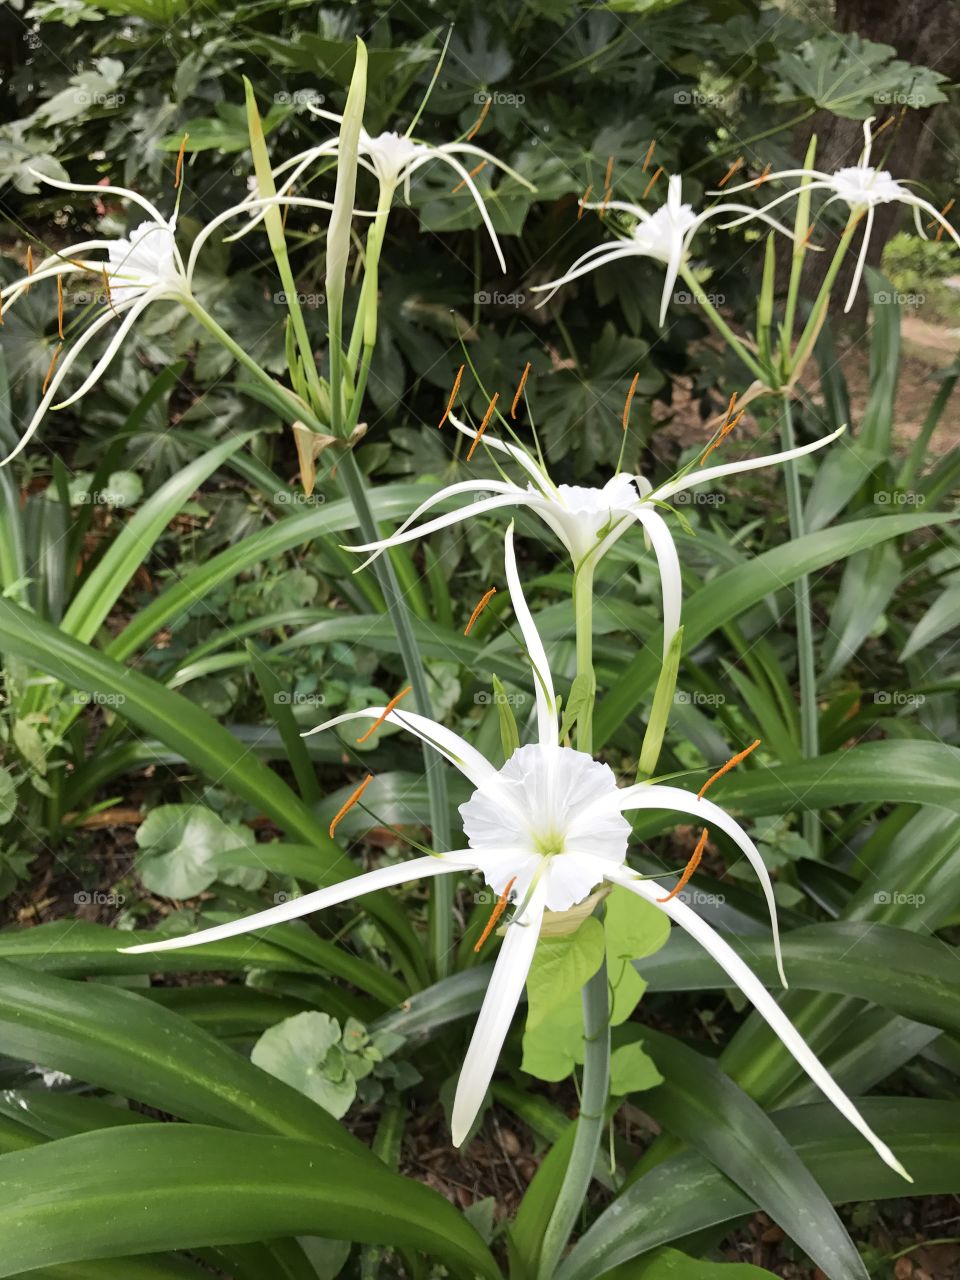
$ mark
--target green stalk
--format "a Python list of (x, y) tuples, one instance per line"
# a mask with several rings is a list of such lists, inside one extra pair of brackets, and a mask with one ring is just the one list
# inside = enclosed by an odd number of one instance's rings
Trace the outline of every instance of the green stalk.
[(750, 354), (733, 332), (722, 316), (702, 291), (701, 283), (697, 279), (686, 262), (681, 264), (679, 274), (690, 287), (703, 311), (721, 336), (756, 379), (764, 385), (768, 385), (769, 377), (757, 360)]
[[(411, 624), (410, 613), (388, 555), (382, 555), (374, 563), (380, 588), (395, 629), (407, 677), (412, 685), (418, 712), (427, 717), (433, 716), (426, 674)], [(438, 877), (431, 887), (430, 944), (435, 972), (440, 979), (450, 974), (453, 957), (453, 877)], [(433, 847), (443, 850), (450, 849), (449, 812), (446, 780), (443, 761), (429, 745), (424, 744), (423, 753), (430, 808)], [(346, 449), (338, 466), (338, 473), (357, 514), (364, 541), (377, 541), (381, 535), (368, 503), (364, 480), (352, 449)]]
[[(580, 1110), (571, 1155), (542, 1243), (537, 1280), (551, 1280), (583, 1205), (592, 1177), (603, 1133), (607, 1100), (609, 1095), (610, 1052), (609, 997), (606, 960), (583, 988), (584, 1052)], [(574, 604), (576, 627), (577, 675), (579, 680), (593, 682), (592, 643), (593, 565), (585, 562), (577, 570), (574, 581)], [(589, 699), (577, 720), (577, 748), (592, 755), (592, 729), (593, 699)]]
[[(794, 587), (797, 648), (800, 693), (801, 743), (803, 758), (814, 759), (819, 755), (819, 714), (809, 575), (797, 579)], [(795, 541), (806, 533), (798, 460), (790, 459), (784, 465), (784, 469), (791, 540)], [(810, 810), (803, 813), (803, 833), (815, 856), (819, 856), (821, 844), (821, 830), (817, 811)], [(793, 450), (796, 446), (789, 392), (785, 392), (782, 400), (781, 437), (784, 450)]]
[(796, 347), (789, 360), (787, 369), (788, 381), (792, 381), (794, 377), (802, 368), (808, 357), (819, 331), (823, 312), (829, 303), (829, 296), (843, 260), (860, 220), (858, 215), (851, 213), (832, 260), (822, 283)]

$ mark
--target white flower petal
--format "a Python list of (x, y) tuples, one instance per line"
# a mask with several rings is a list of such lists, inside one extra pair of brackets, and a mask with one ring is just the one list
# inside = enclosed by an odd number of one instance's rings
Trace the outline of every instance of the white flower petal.
[[(523, 468), (531, 478), (539, 492), (549, 494), (554, 488), (551, 481), (536, 461), (520, 447), (486, 432), (482, 435), (482, 445), (507, 454)], [(472, 440), (476, 439), (478, 432), (459, 420), (451, 411), (447, 418), (457, 431)]]
[(410, 176), (424, 164), (433, 159), (438, 159), (453, 168), (469, 191), (477, 208), (496, 253), (501, 271), (506, 275), (506, 266), (501, 247), (484, 201), (469, 172), (450, 152), (437, 148), (429, 148), (429, 154), (421, 156), (406, 168), (406, 175)]
[(417, 858), (407, 862), (365, 873), (340, 883), (292, 899), (253, 915), (186, 935), (118, 949), (122, 953), (137, 954), (184, 949), (266, 929), (361, 896), (368, 893), (422, 878), (445, 874), (473, 867), (468, 854), (453, 853)]
[(522, 591), (515, 557), (513, 524), (511, 522), (505, 538), (505, 571), (510, 596), (514, 611), (533, 670), (536, 698), (539, 742), (543, 745), (556, 744), (559, 734), (555, 692), (545, 649), (539, 633)]
[[(380, 552), (389, 547), (399, 544), (398, 540), (409, 540), (403, 538), (414, 522), (429, 510), (451, 498), (474, 493), (515, 494), (521, 499), (525, 497), (524, 491), (512, 483), (493, 480), (469, 480), (451, 484), (433, 494), (423, 502), (387, 537), (371, 543), (347, 545), (342, 549), (357, 553), (368, 552)], [(471, 507), (459, 509), (469, 514)]]
[(798, 1063), (836, 1108), (871, 1144), (885, 1163), (909, 1182), (911, 1178), (890, 1149), (871, 1129), (853, 1102), (836, 1083), (764, 986), (728, 943), (679, 898), (659, 903), (660, 890), (651, 882), (633, 878), (628, 872), (610, 872), (607, 877), (654, 905), (694, 937), (723, 969), (764, 1019)]
[(362, 563), (353, 572), (358, 573), (381, 555), (386, 548), (419, 539), (439, 530), (449, 527), (469, 517), (475, 516), (506, 507), (532, 504), (535, 499), (534, 495), (527, 495), (518, 489), (515, 493), (508, 491), (500, 495), (474, 502), (457, 510), (435, 518), (414, 529), (409, 529), (402, 533), (397, 532), (389, 538)]
[(71, 405), (83, 397), (102, 376), (140, 315), (160, 295), (158, 290), (150, 290), (131, 302), (129, 311), (113, 336), (106, 350), (82, 384), (66, 399), (53, 406), (56, 411)]
[[(575, 263), (566, 273), (554, 280), (533, 288), (532, 292), (549, 291), (537, 305), (536, 309), (540, 309), (548, 303), (553, 296), (561, 287), (586, 274), (600, 267), (630, 256), (646, 256), (629, 241), (621, 241), (612, 246), (607, 256), (600, 256), (579, 266)], [(583, 262), (582, 258), (576, 262)]]
[[(464, 774), (475, 787), (497, 785), (497, 770), (474, 748), (458, 734), (433, 720), (414, 712), (398, 710), (392, 711), (385, 717), (386, 721), (406, 729), (433, 747)], [(302, 734), (303, 738), (327, 730), (340, 724), (360, 719), (379, 720), (386, 710), (386, 707), (372, 707), (339, 715)]]
[(875, 216), (874, 205), (869, 205), (866, 214), (864, 231), (860, 250), (844, 309), (845, 314), (849, 312), (853, 306), (865, 265)]
[(778, 971), (783, 987), (789, 986), (783, 968), (776, 902), (770, 877), (759, 851), (744, 829), (723, 809), (705, 798), (700, 798), (679, 788), (658, 784), (641, 783), (621, 790), (618, 794), (621, 811), (640, 809), (662, 809), (689, 814), (704, 826), (723, 830), (743, 852), (759, 879), (769, 911)]
[(437, 145), (432, 150), (449, 154), (464, 154), (479, 157), (496, 167), (532, 192), (536, 192), (536, 186), (503, 161), (476, 145), (464, 141)]
[(137, 204), (147, 212), (154, 221), (166, 228), (169, 224), (153, 203), (132, 189), (110, 185), (78, 184), (53, 178), (37, 170), (29, 169), (30, 173), (44, 183), (57, 189), (66, 191), (93, 194), (99, 196), (114, 195)]
[(844, 425), (832, 433), (810, 444), (764, 456), (692, 471), (673, 481), (668, 481), (653, 490), (649, 496), (650, 500), (665, 501), (677, 493), (702, 483), (706, 483), (726, 476), (774, 465), (815, 452), (831, 443), (845, 432)]
[(666, 521), (656, 510), (648, 506), (640, 506), (636, 513), (649, 538), (657, 560), (661, 584), (664, 632), (663, 653), (665, 659), (675, 634), (680, 626), (682, 602), (682, 580), (680, 564), (672, 534)]
[(498, 1058), (521, 996), (536, 948), (544, 909), (544, 891), (542, 885), (535, 889), (520, 920), (511, 921), (502, 944), (458, 1081), (452, 1116), (452, 1139), (455, 1146), (460, 1146), (468, 1134), (486, 1095)]

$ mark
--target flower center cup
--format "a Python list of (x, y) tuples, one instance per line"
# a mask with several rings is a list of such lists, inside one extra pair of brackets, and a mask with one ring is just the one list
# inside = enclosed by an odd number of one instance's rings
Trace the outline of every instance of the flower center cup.
[(547, 909), (565, 911), (588, 896), (603, 875), (603, 862), (616, 867), (625, 862), (631, 827), (616, 806), (617, 785), (613, 770), (584, 753), (566, 747), (532, 744), (519, 748), (499, 771), (496, 778), (478, 788), (460, 808), (463, 827), (475, 864), (490, 887), (500, 896), (514, 876), (513, 894), (522, 902), (535, 880), (544, 883)]
[(831, 184), (836, 194), (853, 208), (863, 207), (877, 204), (897, 201), (903, 196), (904, 190), (888, 171), (874, 169), (868, 166), (859, 165), (842, 168), (833, 175)]

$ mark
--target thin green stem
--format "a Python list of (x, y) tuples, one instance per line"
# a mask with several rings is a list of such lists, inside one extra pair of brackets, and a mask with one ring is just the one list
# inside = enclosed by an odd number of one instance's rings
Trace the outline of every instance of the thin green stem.
[[(796, 580), (794, 589), (800, 700), (802, 754), (805, 759), (815, 759), (819, 753), (819, 714), (817, 698), (817, 681), (809, 577), (804, 575)], [(790, 459), (784, 465), (790, 533), (794, 541), (806, 533), (802, 494), (797, 459)], [(821, 830), (817, 811), (810, 810), (803, 813), (803, 833), (815, 856), (820, 854)], [(793, 450), (796, 444), (789, 393), (785, 393), (782, 400), (781, 437), (784, 450)]]
[(792, 381), (806, 362), (817, 336), (822, 320), (822, 314), (829, 303), (829, 296), (860, 219), (859, 215), (851, 213), (832, 260), (824, 278), (796, 347), (788, 361), (786, 370), (788, 381)]
[[(379, 584), (397, 635), (401, 655), (420, 715), (431, 717), (432, 711), (426, 673), (412, 627), (410, 611), (405, 601), (389, 556), (385, 555), (374, 561)], [(438, 877), (432, 888), (430, 919), (430, 944), (434, 969), (438, 977), (445, 977), (451, 972), (453, 953), (453, 877)], [(433, 847), (442, 850), (450, 849), (449, 810), (444, 764), (436, 752), (425, 743), (423, 751), (430, 810)], [(339, 465), (338, 472), (357, 515), (364, 540), (370, 542), (378, 540), (380, 533), (368, 502), (364, 480), (352, 450), (346, 449)]]
[[(609, 995), (606, 960), (584, 987), (582, 997), (584, 1024), (584, 1058), (580, 1111), (571, 1155), (557, 1199), (543, 1239), (537, 1280), (550, 1280), (570, 1237), (592, 1179), (604, 1128), (605, 1113), (609, 1090), (610, 1059)], [(592, 643), (593, 564), (586, 562), (577, 569), (574, 581), (574, 607), (576, 623), (577, 676), (593, 682)], [(577, 744), (579, 750), (592, 754), (592, 729), (593, 697), (578, 717)]]
[(814, 113), (814, 109), (810, 108), (787, 121), (774, 125), (767, 129), (743, 140), (739, 140), (731, 146), (720, 151), (704, 157), (688, 168), (685, 172), (690, 173), (695, 172), (706, 164), (734, 153), (742, 153), (748, 147), (767, 138), (796, 127), (811, 117)]
[(750, 371), (755, 379), (765, 385), (769, 384), (769, 377), (760, 364), (746, 349), (719, 312), (702, 291), (701, 285), (687, 263), (683, 262), (680, 268), (680, 275), (690, 287), (700, 306), (712, 324), (741, 361)]

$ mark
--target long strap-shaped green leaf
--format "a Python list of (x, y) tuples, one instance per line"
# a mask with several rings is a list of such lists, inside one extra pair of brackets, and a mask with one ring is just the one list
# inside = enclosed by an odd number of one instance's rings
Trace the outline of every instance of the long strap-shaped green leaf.
[[(708, 636), (767, 597), (801, 577), (889, 539), (959, 518), (951, 515), (906, 514), (862, 519), (807, 535), (765, 553), (722, 574), (694, 593), (684, 605), (684, 653), (688, 653)], [(651, 637), (646, 647), (629, 663), (620, 680), (607, 693), (597, 710), (595, 721), (596, 746), (604, 744), (635, 708), (646, 690), (653, 685), (660, 670), (661, 642)]]
[[(695, 1232), (730, 1221), (755, 1210), (752, 1200), (699, 1153), (686, 1152), (661, 1163), (628, 1188), (580, 1239), (556, 1273), (556, 1280), (598, 1280), (616, 1265)], [(885, 1165), (857, 1133), (828, 1105), (815, 1105), (778, 1112), (771, 1118), (834, 1203), (902, 1197), (903, 1180)], [(865, 1099), (861, 1107), (868, 1124), (891, 1142), (915, 1179), (913, 1195), (951, 1194), (960, 1183), (960, 1103), (905, 1098)]]
[(379, 1162), (305, 1140), (232, 1132), (202, 1125), (148, 1125), (84, 1134), (0, 1157), (0, 1276), (9, 1277), (25, 1269), (76, 1260), (296, 1235), (317, 1235), (417, 1249), (463, 1276), (499, 1280), (500, 1272), (484, 1243), (464, 1218), (436, 1192), (392, 1172)]
[(707, 1157), (760, 1207), (798, 1244), (832, 1280), (867, 1280), (867, 1272), (860, 1256), (829, 1200), (808, 1169), (767, 1114), (712, 1061), (669, 1036), (646, 1029), (643, 1043), (664, 1076), (663, 1084), (644, 1095), (644, 1108), (676, 1138), (681, 1138)]

